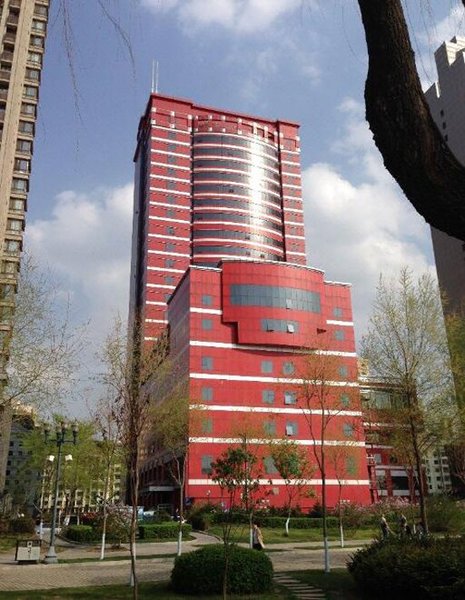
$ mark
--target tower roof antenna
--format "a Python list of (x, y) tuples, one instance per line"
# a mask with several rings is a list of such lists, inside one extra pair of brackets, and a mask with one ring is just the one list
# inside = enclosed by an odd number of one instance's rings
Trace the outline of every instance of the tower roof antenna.
[(154, 60), (152, 62), (152, 79), (151, 92), (154, 93), (158, 93), (158, 72), (159, 66), (158, 61)]

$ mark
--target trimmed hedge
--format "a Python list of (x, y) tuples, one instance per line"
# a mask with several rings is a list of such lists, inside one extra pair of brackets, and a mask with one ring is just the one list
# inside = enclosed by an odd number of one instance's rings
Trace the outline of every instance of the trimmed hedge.
[[(290, 518), (290, 529), (305, 529), (322, 528), (323, 522), (323, 518), (315, 518), (304, 517), (300, 518)], [(260, 515), (255, 518), (259, 522), (261, 527), (278, 528), (284, 528), (287, 519), (286, 517), (270, 516), (264, 516)], [(238, 524), (249, 524), (249, 515), (242, 513), (232, 513), (230, 516), (230, 522)], [(339, 528), (339, 519), (336, 517), (327, 516), (327, 524), (328, 528)], [(220, 524), (228, 520), (224, 513), (216, 513), (213, 517), (213, 522), (216, 524)]]
[(101, 534), (97, 531), (90, 525), (69, 525), (64, 531), (64, 538), (81, 543), (85, 543), (97, 541), (100, 537)]
[(422, 540), (403, 540), (395, 539), (375, 542), (366, 548), (357, 551), (348, 564), (348, 569), (367, 598), (407, 598), (411, 600), (457, 600), (465, 598), (465, 537), (459, 538), (429, 538)]
[(220, 594), (223, 589), (223, 579), (225, 564), (225, 552), (228, 552), (228, 592), (238, 594), (256, 594), (266, 592), (272, 589), (273, 581), (273, 568), (270, 558), (263, 552), (233, 545), (214, 544), (202, 547), (201, 549), (176, 557), (174, 567), (171, 574), (171, 581), (173, 589), (179, 593), (205, 596), (211, 594)]
[[(163, 522), (165, 523), (151, 524), (139, 524), (139, 539), (176, 539), (178, 535), (179, 525), (177, 522)], [(183, 536), (191, 533), (192, 529), (191, 525), (187, 524), (183, 524), (182, 527)]]

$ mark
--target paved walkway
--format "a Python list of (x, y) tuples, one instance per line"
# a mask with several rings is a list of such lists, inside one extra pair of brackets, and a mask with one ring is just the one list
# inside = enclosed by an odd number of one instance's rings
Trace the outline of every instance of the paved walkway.
[[(13, 590), (25, 590), (54, 589), (64, 587), (83, 587), (93, 585), (126, 584), (129, 580), (130, 566), (128, 549), (107, 552), (105, 556), (128, 556), (127, 560), (111, 560), (88, 562), (49, 564), (17, 565), (14, 559), (14, 550), (0, 555), (0, 591)], [(319, 543), (302, 542), (293, 544), (268, 544), (266, 549), (282, 551), (269, 553), (277, 574), (292, 571), (323, 568), (323, 551)], [(169, 579), (174, 560), (173, 555), (176, 551), (176, 542), (137, 544), (138, 562), (138, 576), (140, 581), (165, 581)], [(59, 546), (58, 557), (64, 559), (98, 558), (101, 552), (95, 547), (77, 547), (65, 545)], [(344, 549), (333, 547), (331, 551), (331, 567), (344, 567), (349, 556), (354, 552), (354, 548)], [(183, 543), (183, 552), (192, 551), (205, 544), (215, 542), (216, 538), (200, 533), (195, 533), (195, 539)], [(143, 558), (148, 555), (165, 555), (158, 558)]]

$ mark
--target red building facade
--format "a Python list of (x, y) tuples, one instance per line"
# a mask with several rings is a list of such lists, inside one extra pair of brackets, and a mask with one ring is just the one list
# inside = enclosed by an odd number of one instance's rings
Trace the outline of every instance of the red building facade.
[[(360, 404), (350, 291), (350, 285), (324, 281), (324, 272), (305, 266), (305, 247), (301, 193), (298, 126), (289, 122), (267, 120), (198, 106), (188, 102), (153, 94), (140, 124), (136, 157), (136, 178), (131, 301), (131, 314), (140, 313), (145, 342), (150, 343), (168, 326), (170, 357), (187, 383), (192, 407), (201, 410), (201, 426), (192, 426), (187, 457), (186, 499), (223, 501), (220, 489), (211, 480), (211, 465), (227, 447), (239, 443), (245, 427), (259, 457), (263, 496), (269, 504), (279, 506), (285, 504), (285, 484), (270, 458), (270, 441), (284, 438), (307, 449), (310, 462), (315, 463), (314, 448), (327, 448), (326, 474), (329, 506), (341, 499), (369, 503), (370, 490)], [(141, 498), (146, 507), (172, 503), (174, 489), (159, 451), (146, 451), (141, 472)], [(321, 497), (321, 474), (316, 465), (307, 486)], [(307, 509), (317, 500), (303, 495), (298, 504)]]
[(269, 120), (196, 105), (190, 101), (152, 94), (139, 126), (135, 159), (135, 192), (131, 281), (131, 312), (138, 313), (142, 321), (146, 340), (152, 342), (166, 325), (166, 302), (190, 264), (215, 265), (224, 257), (253, 258), (305, 264), (305, 245), (301, 191), (298, 126), (291, 122)]

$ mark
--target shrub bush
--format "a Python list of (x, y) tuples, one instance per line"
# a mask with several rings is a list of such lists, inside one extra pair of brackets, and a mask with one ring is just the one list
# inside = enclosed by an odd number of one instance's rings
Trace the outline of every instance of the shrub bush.
[(357, 551), (348, 564), (349, 571), (367, 598), (409, 598), (409, 600), (428, 600), (432, 599), (451, 600), (458, 600), (465, 597), (465, 538), (427, 538), (423, 540), (402, 540), (396, 539), (375, 542), (366, 548)]
[(436, 532), (457, 533), (463, 533), (464, 529), (464, 513), (463, 509), (455, 500), (448, 496), (444, 495), (432, 496), (427, 499), (427, 505), (428, 523), (430, 531)]
[(66, 539), (74, 541), (81, 543), (86, 543), (93, 542), (98, 540), (100, 536), (99, 532), (89, 525), (70, 525), (63, 531), (63, 535)]
[[(291, 518), (290, 523), (290, 529), (305, 529), (322, 528), (322, 518), (316, 518), (303, 517), (299, 518)], [(213, 522), (216, 524), (221, 524), (230, 518), (232, 523), (236, 524), (240, 523), (245, 524), (249, 524), (249, 515), (247, 514), (237, 512), (227, 516), (223, 513), (216, 513), (213, 517)], [(278, 528), (285, 528), (286, 517), (260, 515), (258, 518), (261, 527)], [(337, 517), (327, 516), (327, 524), (329, 528), (337, 528), (339, 525), (339, 521)]]
[(192, 526), (193, 530), (205, 531), (209, 528), (212, 523), (214, 518), (214, 514), (217, 509), (214, 505), (207, 503), (205, 504), (197, 504), (193, 506), (190, 510), (188, 514), (188, 520)]
[(10, 532), (17, 534), (35, 534), (35, 524), (34, 520), (30, 517), (18, 517), (11, 520), (9, 526)]
[(272, 589), (273, 569), (271, 561), (267, 555), (263, 552), (233, 545), (227, 546), (217, 544), (202, 547), (201, 549), (177, 557), (171, 575), (171, 582), (175, 592), (202, 596), (221, 593), (223, 588), (223, 580), (225, 561), (225, 550), (228, 554), (228, 592), (238, 594), (249, 594), (262, 593)]
[[(139, 524), (139, 539), (155, 539), (159, 540), (172, 539), (176, 539), (178, 534), (179, 526), (178, 522), (167, 522), (169, 523), (149, 524)], [(192, 528), (189, 524), (183, 524), (182, 527), (183, 536), (191, 534)]]

